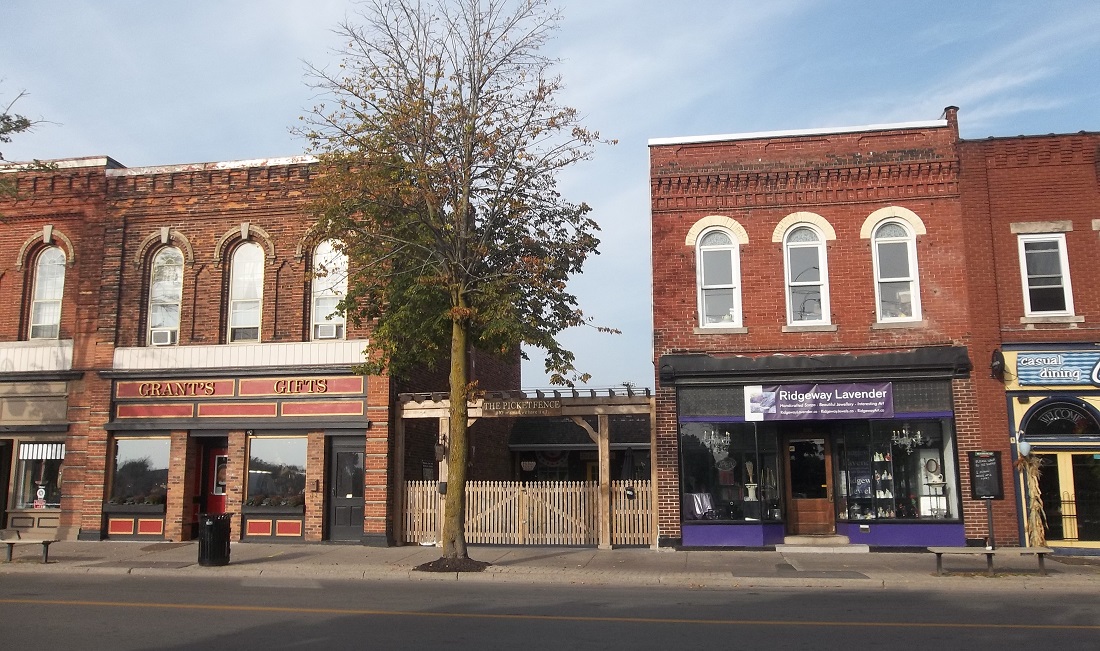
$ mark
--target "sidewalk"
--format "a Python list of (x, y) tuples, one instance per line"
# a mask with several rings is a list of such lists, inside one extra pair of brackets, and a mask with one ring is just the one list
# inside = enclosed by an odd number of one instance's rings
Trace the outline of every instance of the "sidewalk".
[(775, 587), (969, 589), (1022, 589), (1095, 592), (1100, 586), (1100, 556), (1049, 556), (1046, 576), (1039, 576), (1037, 560), (1032, 556), (995, 558), (995, 577), (985, 576), (985, 557), (944, 557), (945, 577), (935, 575), (935, 557), (929, 553), (829, 553), (817, 548), (805, 551), (712, 551), (636, 548), (601, 550), (591, 548), (470, 546), (470, 558), (493, 563), (483, 573), (422, 573), (412, 568), (439, 558), (439, 547), (409, 546), (383, 548), (348, 544), (300, 544), (232, 543), (229, 565), (214, 567), (199, 566), (197, 542), (62, 541), (51, 545), (48, 564), (40, 564), (41, 548), (36, 545), (17, 545), (12, 563), (0, 563), (0, 575), (29, 573), (68, 574), (122, 574), (191, 577), (297, 577), (305, 579), (460, 581), (544, 583), (620, 586), (654, 585), (707, 588)]

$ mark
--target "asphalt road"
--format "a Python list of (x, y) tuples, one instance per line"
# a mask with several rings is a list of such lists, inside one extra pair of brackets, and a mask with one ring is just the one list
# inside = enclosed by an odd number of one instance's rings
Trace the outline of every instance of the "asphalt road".
[(561, 585), (497, 585), (434, 580), (392, 582), (285, 579), (195, 579), (128, 576), (10, 575), (0, 578), (0, 649), (73, 649), (504, 649), (526, 651), (548, 649), (995, 649), (999, 648), (1072, 650), (1100, 648), (1100, 599), (1081, 593), (952, 590), (948, 592), (908, 590), (770, 589), (724, 590), (669, 588), (616, 588)]

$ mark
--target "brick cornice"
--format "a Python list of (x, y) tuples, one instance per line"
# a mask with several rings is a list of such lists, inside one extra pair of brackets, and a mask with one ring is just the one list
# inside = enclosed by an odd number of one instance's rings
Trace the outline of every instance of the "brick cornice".
[(653, 175), (652, 192), (655, 209), (703, 207), (727, 207), (842, 202), (953, 195), (957, 195), (959, 166), (957, 159), (906, 164), (760, 171), (746, 171), (731, 173), (706, 172), (695, 174)]

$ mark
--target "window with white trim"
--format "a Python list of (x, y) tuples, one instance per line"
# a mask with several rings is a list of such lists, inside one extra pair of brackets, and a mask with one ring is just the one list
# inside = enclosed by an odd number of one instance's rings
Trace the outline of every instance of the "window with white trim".
[(872, 246), (875, 280), (877, 318), (879, 322), (899, 322), (920, 320), (921, 312), (916, 254), (915, 237), (908, 224), (901, 220), (887, 220), (876, 226), (872, 238)]
[(334, 241), (326, 239), (316, 247), (313, 258), (312, 301), (311, 306), (312, 340), (344, 339), (346, 331), (345, 316), (337, 311), (337, 306), (346, 294), (348, 285), (348, 259), (345, 253), (338, 250)]
[(14, 495), (14, 509), (60, 509), (63, 466), (66, 445), (62, 442), (19, 442), (18, 451), (18, 459), (13, 480)]
[(154, 257), (150, 268), (147, 343), (156, 346), (177, 344), (182, 296), (184, 259), (181, 251), (174, 247), (163, 247)]
[(1025, 316), (1072, 316), (1074, 312), (1065, 237), (1064, 233), (1052, 234), (1027, 234), (1018, 236), (1019, 250), (1025, 312)]
[(827, 259), (824, 238), (814, 227), (806, 224), (798, 224), (789, 230), (784, 239), (787, 313), (788, 325), (829, 325), (830, 319)]
[(58, 247), (52, 246), (42, 250), (37, 259), (35, 266), (29, 334), (29, 339), (59, 339), (62, 302), (65, 281), (66, 265), (66, 254)]
[(251, 242), (244, 242), (233, 251), (230, 273), (229, 320), (228, 342), (232, 343), (239, 342), (259, 342), (260, 332), (264, 273), (264, 252), (260, 246)]
[(742, 323), (740, 278), (738, 241), (731, 233), (723, 229), (712, 229), (703, 233), (699, 240), (697, 251), (698, 295), (698, 305), (701, 325), (705, 327), (740, 327)]

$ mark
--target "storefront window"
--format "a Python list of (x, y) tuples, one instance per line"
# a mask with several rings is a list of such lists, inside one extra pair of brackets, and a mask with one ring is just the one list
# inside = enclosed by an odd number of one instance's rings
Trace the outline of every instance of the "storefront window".
[(850, 428), (839, 438), (835, 457), (838, 490), (837, 519), (859, 520), (880, 519), (938, 519), (957, 518), (957, 495), (954, 467), (954, 451), (941, 423), (933, 420), (897, 421), (872, 421), (869, 429), (864, 426)]
[(779, 520), (781, 516), (776, 434), (773, 426), (748, 423), (683, 423), (681, 427), (682, 516), (684, 520), (750, 521)]
[(117, 439), (109, 503), (116, 505), (162, 505), (166, 503), (169, 459), (170, 461), (170, 439), (166, 437), (158, 438), (127, 438)]
[(16, 472), (15, 509), (55, 509), (60, 507), (64, 449), (64, 443), (20, 443), (19, 456)]
[(248, 466), (248, 487), (245, 506), (266, 507), (303, 507), (306, 477), (306, 457), (307, 443), (305, 437), (255, 437), (250, 439), (250, 448)]

